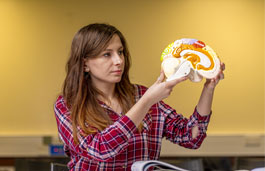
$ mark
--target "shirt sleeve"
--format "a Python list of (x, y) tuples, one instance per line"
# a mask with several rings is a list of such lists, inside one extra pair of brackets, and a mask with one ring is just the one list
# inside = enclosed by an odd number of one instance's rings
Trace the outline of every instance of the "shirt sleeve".
[(126, 116), (121, 117), (120, 119), (101, 132), (99, 131), (96, 133), (85, 136), (78, 134), (79, 144), (74, 143), (73, 135), (73, 131), (70, 117), (70, 113), (66, 106), (62, 97), (59, 97), (56, 102), (54, 109), (58, 128), (59, 136), (64, 143), (70, 150), (75, 152), (84, 157), (101, 161), (107, 161), (117, 155), (125, 149), (128, 145), (128, 141), (133, 134), (133, 132), (137, 129), (134, 123)]
[[(206, 136), (206, 133), (209, 122), (210, 121), (211, 113), (209, 115), (205, 116), (201, 116), (198, 112), (195, 106), (195, 109), (193, 113), (189, 118), (189, 119), (184, 117), (180, 114), (176, 113), (176, 111), (162, 101), (157, 105), (159, 105), (159, 109), (163, 114), (165, 118), (163, 137), (164, 137), (174, 143), (176, 143), (186, 148), (194, 149), (198, 149), (201, 145)], [(196, 138), (192, 138), (192, 128), (197, 125), (199, 129), (199, 130), (198, 134)]]

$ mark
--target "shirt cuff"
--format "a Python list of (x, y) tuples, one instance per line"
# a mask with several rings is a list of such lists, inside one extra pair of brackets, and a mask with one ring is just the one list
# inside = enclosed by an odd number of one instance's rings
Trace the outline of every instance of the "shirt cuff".
[(197, 109), (197, 105), (194, 110), (194, 115), (196, 119), (197, 119), (199, 123), (202, 122), (209, 122), (210, 120), (210, 116), (211, 118), (212, 110), (208, 115), (204, 116), (200, 115)]

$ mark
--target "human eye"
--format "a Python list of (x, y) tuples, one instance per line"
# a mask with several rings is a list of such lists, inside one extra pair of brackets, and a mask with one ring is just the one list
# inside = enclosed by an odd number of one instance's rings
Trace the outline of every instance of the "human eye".
[(108, 52), (109, 53), (104, 53), (103, 55), (104, 57), (108, 57), (112, 55)]
[(123, 49), (122, 49), (118, 51), (119, 56), (120, 55), (123, 55)]

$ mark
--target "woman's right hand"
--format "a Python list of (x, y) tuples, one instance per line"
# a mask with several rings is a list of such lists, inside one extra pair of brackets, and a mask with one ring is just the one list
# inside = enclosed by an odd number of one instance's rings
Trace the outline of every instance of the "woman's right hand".
[(175, 85), (186, 80), (187, 80), (188, 77), (184, 77), (177, 79), (169, 81), (164, 81), (165, 77), (163, 70), (162, 70), (160, 74), (160, 75), (157, 80), (146, 92), (142, 98), (146, 98), (147, 100), (151, 106), (156, 103), (168, 97), (172, 91)]

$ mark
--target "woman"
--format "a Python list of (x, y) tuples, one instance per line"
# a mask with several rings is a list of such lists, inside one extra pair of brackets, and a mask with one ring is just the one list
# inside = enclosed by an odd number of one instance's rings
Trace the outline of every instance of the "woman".
[[(64, 83), (62, 96), (59, 96), (55, 104), (55, 114), (58, 127), (59, 135), (64, 144), (65, 153), (72, 159), (68, 164), (69, 170), (130, 170), (132, 165), (135, 161), (146, 160), (158, 160), (161, 148), (161, 141), (163, 137), (171, 141), (187, 148), (199, 148), (203, 140), (206, 136), (206, 131), (211, 113), (211, 106), (215, 87), (223, 74), (222, 70), (216, 78), (206, 81), (201, 96), (193, 114), (188, 119), (179, 114), (161, 100), (169, 96), (174, 86), (179, 83), (187, 79), (186, 77), (166, 82), (165, 83), (163, 70), (156, 82), (148, 89), (146, 87), (132, 84), (129, 79), (130, 56), (125, 39), (120, 31), (111, 25), (103, 24), (91, 24), (80, 29), (75, 35), (72, 43), (70, 57), (67, 64), (67, 74)], [(224, 63), (222, 67), (224, 70)]]

